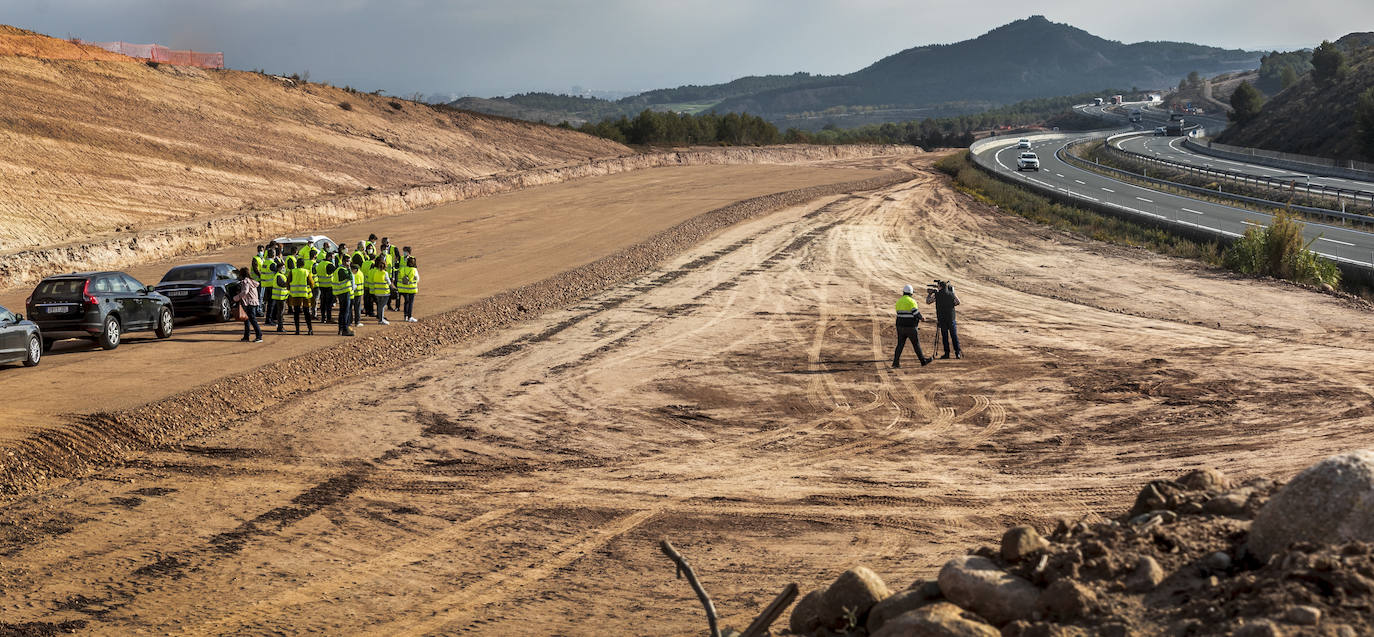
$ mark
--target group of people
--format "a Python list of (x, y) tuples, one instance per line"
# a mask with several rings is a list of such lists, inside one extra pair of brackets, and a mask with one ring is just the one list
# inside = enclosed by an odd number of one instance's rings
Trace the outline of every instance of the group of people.
[[(935, 304), (937, 328), (943, 344), (943, 359), (950, 359), (952, 342), (954, 358), (962, 358), (962, 351), (959, 343), (955, 315), (955, 307), (961, 303), (950, 282), (937, 280), (927, 287), (926, 304)], [(924, 318), (913, 296), (914, 290), (913, 285), (904, 285), (901, 298), (895, 303), (897, 342), (892, 364), (892, 368), (900, 368), (900, 357), (908, 340), (912, 343), (922, 366), (929, 364), (934, 358), (924, 356), (917, 334), (917, 327)]]
[(419, 285), (419, 271), (410, 247), (398, 247), (385, 237), (379, 240), (374, 233), (350, 251), (345, 241), (329, 251), (309, 244), (292, 247), (272, 242), (258, 248), (250, 266), (238, 270), (239, 288), (233, 299), (245, 312), (243, 341), (248, 341), (251, 333), (255, 342), (262, 342), (262, 331), (257, 319), (264, 318), (263, 325), (276, 327), (279, 333), (285, 331), (287, 309), (294, 322), (295, 334), (301, 334), (301, 318), (305, 319), (306, 334), (312, 334), (316, 320), (326, 324), (337, 323), (338, 335), (353, 336), (363, 317), (375, 317), (380, 325), (390, 325), (385, 313), (389, 309), (402, 312), (405, 322), (415, 322), (414, 301)]

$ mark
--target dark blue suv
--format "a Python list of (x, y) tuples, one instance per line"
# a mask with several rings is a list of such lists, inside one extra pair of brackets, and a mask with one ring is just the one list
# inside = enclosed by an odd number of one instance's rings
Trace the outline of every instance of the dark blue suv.
[(65, 274), (46, 278), (40, 282), (27, 301), (28, 318), (41, 328), (44, 350), (50, 349), (56, 340), (68, 338), (91, 338), (105, 350), (117, 348), (124, 333), (151, 330), (160, 338), (170, 338), (173, 327), (173, 309), (171, 300), (125, 273), (108, 271)]

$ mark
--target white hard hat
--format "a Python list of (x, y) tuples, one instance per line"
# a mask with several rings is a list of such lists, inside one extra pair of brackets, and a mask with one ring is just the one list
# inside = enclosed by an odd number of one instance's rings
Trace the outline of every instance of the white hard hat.
[(908, 284), (903, 287), (902, 293), (906, 295), (912, 294), (914, 290), (912, 285)]

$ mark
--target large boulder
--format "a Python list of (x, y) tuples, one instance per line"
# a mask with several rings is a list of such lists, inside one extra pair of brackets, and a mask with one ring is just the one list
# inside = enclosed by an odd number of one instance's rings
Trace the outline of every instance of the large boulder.
[(858, 566), (844, 572), (827, 588), (820, 601), (819, 612), (821, 625), (832, 628), (843, 628), (848, 622), (848, 617), (852, 612), (860, 627), (865, 625), (867, 615), (874, 605), (890, 596), (892, 592), (878, 575), (866, 567)]
[(1039, 590), (1027, 580), (1007, 573), (987, 558), (976, 556), (964, 556), (952, 559), (943, 566), (938, 576), (940, 588), (945, 598), (964, 608), (972, 611), (998, 626), (1020, 619), (1028, 618), (1037, 610)]
[(941, 594), (938, 586), (930, 586), (922, 585), (898, 592), (874, 605), (870, 610), (866, 622), (866, 628), (870, 634), (877, 633), (887, 622), (896, 617), (941, 599)]
[(1000, 632), (986, 623), (970, 617), (959, 607), (941, 600), (900, 615), (885, 623), (879, 631), (870, 633), (871, 637), (1000, 637)]
[(1219, 471), (1209, 468), (1195, 469), (1179, 479), (1178, 483), (1190, 490), (1210, 491), (1217, 492), (1227, 490), (1230, 486), (1230, 481)]
[(1091, 589), (1080, 583), (1070, 579), (1064, 578), (1054, 582), (1040, 594), (1040, 605), (1049, 617), (1064, 622), (1076, 620), (1089, 614), (1097, 604), (1096, 596)]
[(1295, 542), (1326, 544), (1354, 541), (1374, 542), (1374, 451), (1361, 450), (1328, 458), (1306, 469), (1280, 490), (1261, 508), (1252, 525), (1248, 542), (1249, 550), (1264, 560)]
[(808, 593), (799, 600), (793, 608), (789, 622), (789, 631), (795, 634), (809, 634), (814, 632), (821, 624), (819, 612), (824, 591), (818, 589)]

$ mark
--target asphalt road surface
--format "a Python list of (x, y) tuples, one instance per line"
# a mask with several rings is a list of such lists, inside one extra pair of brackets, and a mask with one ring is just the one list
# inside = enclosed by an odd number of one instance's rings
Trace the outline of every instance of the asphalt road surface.
[(1114, 145), (1125, 151), (1198, 167), (1229, 171), (1258, 177), (1298, 181), (1298, 182), (1357, 191), (1374, 195), (1374, 183), (1358, 180), (1318, 176), (1301, 172), (1224, 159), (1194, 152), (1183, 145), (1184, 137), (1158, 136), (1142, 136), (1118, 140)]
[[(1104, 203), (1147, 219), (1158, 219), (1233, 236), (1243, 234), (1246, 228), (1269, 224), (1271, 215), (1136, 186), (1070, 165), (1056, 157), (1056, 152), (1071, 141), (1061, 138), (1046, 139), (1030, 137), (1032, 149), (1040, 157), (1041, 171), (1018, 172), (1016, 168), (1017, 148), (1014, 138), (982, 148), (974, 155), (980, 164), (1029, 184), (1071, 195), (1076, 198), (1097, 203)], [(1336, 226), (1308, 222), (1303, 230), (1313, 250), (1332, 259), (1374, 267), (1374, 235)]]

